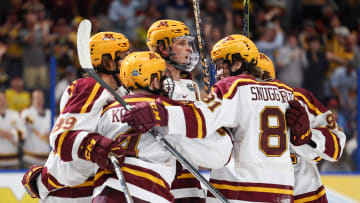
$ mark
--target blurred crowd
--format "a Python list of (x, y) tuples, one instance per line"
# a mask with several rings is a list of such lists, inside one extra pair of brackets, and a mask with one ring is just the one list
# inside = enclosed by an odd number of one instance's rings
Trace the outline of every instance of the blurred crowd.
[[(24, 125), (27, 136), (20, 137), (7, 142), (15, 144), (20, 161), (16, 167), (24, 166), (23, 157), (28, 137), (36, 136), (31, 123), (23, 114), (26, 109), (34, 107), (34, 94), (49, 96), (50, 72), (49, 63), (50, 57), (56, 57), (56, 89), (55, 94), (57, 103), (66, 87), (72, 81), (81, 76), (81, 72), (76, 53), (76, 34), (77, 26), (83, 18), (91, 19), (94, 33), (101, 31), (113, 31), (123, 33), (131, 42), (131, 50), (146, 50), (146, 33), (148, 28), (154, 21), (167, 18), (180, 20), (190, 27), (192, 35), (196, 34), (193, 6), (192, 0), (65, 0), (1, 0), (0, 5), (0, 105), (7, 105), (7, 108), (19, 113)], [(347, 136), (347, 143), (343, 157), (338, 163), (319, 163), (320, 171), (352, 171), (357, 170), (357, 71), (360, 66), (360, 14), (360, 2), (356, 0), (257, 0), (250, 3), (250, 38), (255, 41), (259, 51), (265, 53), (274, 61), (276, 68), (276, 77), (292, 87), (303, 87), (309, 90), (325, 105), (333, 111), (339, 124)], [(226, 35), (243, 32), (243, 0), (200, 0), (201, 12), (205, 41), (209, 51), (218, 40)], [(0, 140), (10, 136), (9, 132), (13, 129), (2, 129), (0, 124)], [(194, 76), (203, 88), (200, 66)], [(8, 152), (0, 150), (0, 162), (7, 160)], [(43, 106), (49, 106), (49, 99), (45, 99)], [(48, 142), (45, 136), (39, 140)], [(0, 106), (2, 116), (4, 107)], [(36, 111), (44, 113), (45, 109)], [(41, 136), (46, 134), (45, 129)]]

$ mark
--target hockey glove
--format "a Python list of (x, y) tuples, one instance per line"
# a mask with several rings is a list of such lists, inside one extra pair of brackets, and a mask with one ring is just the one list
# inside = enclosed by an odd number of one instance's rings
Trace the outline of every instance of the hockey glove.
[(26, 172), (23, 177), (21, 181), (27, 193), (33, 198), (40, 198), (39, 193), (36, 182), (37, 181), (37, 177), (40, 175), (43, 168), (42, 166), (34, 165), (32, 165)]
[(95, 133), (89, 133), (82, 142), (78, 152), (78, 156), (83, 159), (91, 161), (97, 164), (100, 168), (105, 169), (110, 171), (114, 171), (114, 168), (109, 157), (108, 156), (110, 152), (114, 154), (118, 159), (119, 163), (122, 163), (124, 160), (126, 152), (126, 149), (122, 147), (119, 143), (113, 140)]
[(166, 109), (162, 103), (161, 100), (155, 100), (152, 102), (144, 102), (136, 103), (132, 108), (130, 111), (124, 111), (122, 112), (121, 121), (125, 122), (139, 133), (145, 133), (156, 125), (159, 126), (166, 126), (168, 123), (168, 113)]
[(290, 140), (293, 145), (297, 146), (302, 145), (308, 143), (312, 136), (308, 115), (305, 109), (301, 105), (298, 101), (294, 100), (288, 102), (291, 108), (286, 111), (286, 121), (287, 125), (290, 129), (291, 134), (290, 136)]

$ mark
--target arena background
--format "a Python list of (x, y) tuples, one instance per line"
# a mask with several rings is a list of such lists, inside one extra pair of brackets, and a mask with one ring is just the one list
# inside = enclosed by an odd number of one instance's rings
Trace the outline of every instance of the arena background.
[[(360, 65), (360, 1), (354, 0), (250, 0), (250, 38), (258, 44), (265, 42), (272, 44), (271, 49), (259, 46), (259, 50), (269, 55), (275, 63), (278, 78), (295, 87), (303, 87), (309, 89), (325, 105), (336, 113), (337, 120), (346, 133), (347, 141), (342, 159), (338, 163), (319, 162), (319, 168), (330, 202), (360, 202), (360, 150), (357, 129), (360, 124), (358, 99), (360, 95), (358, 87), (359, 81), (353, 82), (345, 91), (335, 92), (336, 85), (344, 81), (333, 82), (338, 79), (334, 73), (338, 70), (348, 68), (357, 77)], [(0, 6), (0, 91), (14, 90), (29, 94), (35, 89), (41, 89), (46, 95), (46, 107), (52, 110), (52, 124), (58, 112), (58, 102), (65, 85), (77, 78), (82, 77), (76, 54), (76, 31), (78, 23), (85, 17), (93, 22), (93, 32), (106, 31), (114, 31), (124, 33), (131, 41), (132, 50), (146, 50), (146, 29), (155, 21), (161, 19), (176, 19), (185, 22), (191, 29), (191, 34), (196, 35), (192, 0), (98, 0), (1, 0)], [(206, 46), (210, 49), (216, 41), (229, 34), (243, 32), (243, 0), (238, 0), (200, 0)], [(20, 181), (25, 169), (12, 169), (10, 170), (0, 170), (0, 202), (37, 202), (26, 195)], [(35, 54), (36, 58), (29, 58), (29, 50), (24, 42), (24, 35), (35, 27), (42, 30)], [(203, 88), (201, 67), (199, 66), (193, 77), (199, 82), (199, 86)], [(9, 100), (8, 106), (21, 112), (22, 108), (13, 100)], [(37, 67), (37, 72), (46, 71), (45, 75), (29, 73), (29, 67)], [(285, 53), (291, 54), (293, 64), (284, 63)], [(317, 59), (324, 63), (315, 63), (313, 53), (317, 53)], [(303, 55), (308, 60), (306, 65), (302, 60)], [(204, 170), (203, 175), (209, 175)]]

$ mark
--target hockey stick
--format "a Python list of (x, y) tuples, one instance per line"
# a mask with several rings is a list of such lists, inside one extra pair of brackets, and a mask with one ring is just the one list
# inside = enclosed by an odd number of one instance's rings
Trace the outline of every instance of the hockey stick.
[(249, 37), (249, 1), (251, 0), (244, 0), (243, 21), (243, 35), (247, 37)]
[[(118, 94), (105, 83), (95, 71), (92, 65), (90, 55), (89, 40), (91, 28), (91, 24), (89, 20), (83, 20), (80, 24), (78, 30), (78, 36), (77, 47), (80, 64), (83, 69), (98, 82), (111, 93), (114, 97), (126, 110), (130, 110), (131, 106), (124, 101)], [(149, 130), (150, 134), (166, 149), (188, 170), (202, 183), (206, 186), (206, 187), (212, 194), (223, 202), (228, 203), (229, 201), (225, 199), (225, 197), (204, 178), (192, 165), (192, 164), (183, 157), (164, 137), (154, 130)], [(120, 183), (121, 181), (119, 177)]]
[(194, 13), (196, 25), (197, 37), (199, 44), (199, 49), (202, 67), (204, 77), (205, 89), (206, 93), (209, 93), (212, 84), (211, 83), (212, 80), (211, 79), (212, 74), (210, 73), (211, 69), (210, 69), (208, 61), (206, 56), (207, 50), (205, 45), (202, 27), (202, 23), (200, 13), (199, 0), (193, 0)]
[[(109, 85), (103, 81), (100, 77), (95, 71), (92, 65), (90, 55), (90, 47), (89, 45), (91, 29), (91, 22), (88, 20), (83, 20), (79, 25), (77, 33), (77, 51), (81, 67), (91, 76), (104, 87), (111, 92), (116, 99), (124, 106), (124, 105), (128, 108), (130, 107), (123, 101), (119, 95), (115, 93)], [(111, 161), (114, 166), (116, 174), (118, 178), (126, 199), (128, 203), (133, 203), (133, 200), (129, 192), (124, 175), (123, 174), (119, 167), (117, 159), (114, 154), (109, 153), (109, 157)]]

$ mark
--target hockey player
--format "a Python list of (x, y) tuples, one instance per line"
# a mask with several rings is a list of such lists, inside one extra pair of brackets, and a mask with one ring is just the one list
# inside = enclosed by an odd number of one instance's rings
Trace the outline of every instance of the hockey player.
[[(194, 70), (199, 60), (199, 56), (194, 45), (194, 37), (190, 35), (189, 28), (182, 22), (175, 20), (160, 20), (153, 23), (149, 28), (147, 34), (147, 45), (150, 50), (158, 53), (166, 62), (167, 74), (169, 77), (165, 83), (164, 89), (167, 91), (169, 98), (178, 101), (199, 101), (200, 97), (200, 92), (197, 84), (193, 81), (191, 72)], [(188, 171), (182, 168), (181, 164), (178, 162), (178, 167), (176, 177), (171, 186), (173, 195), (175, 196), (175, 202), (190, 202), (194, 203), (199, 202), (205, 202), (204, 190), (203, 192), (200, 182)]]
[[(222, 39), (214, 45), (211, 53), (217, 67), (229, 68), (231, 74), (236, 76), (226, 77), (215, 84), (210, 95), (201, 102), (195, 102), (195, 107), (199, 109), (200, 118), (205, 121), (206, 134), (210, 134), (220, 127), (231, 127), (234, 135), (234, 147), (233, 152), (234, 168), (222, 171), (222, 181), (213, 182), (213, 186), (219, 189), (227, 199), (235, 201), (280, 202), (293, 202), (294, 171), (290, 157), (289, 144), (301, 145), (307, 143), (311, 136), (308, 117), (304, 110), (295, 99), (294, 93), (292, 89), (280, 81), (276, 80), (269, 82), (258, 81), (254, 76), (259, 77), (261, 72), (256, 66), (255, 52), (250, 49), (249, 40), (236, 40), (231, 35)], [(193, 119), (197, 117), (190, 108), (169, 107), (163, 108), (158, 101), (153, 101), (152, 105), (168, 113), (168, 118), (173, 116), (177, 118), (176, 122), (160, 115), (160, 122), (156, 120), (150, 104), (146, 103), (135, 104), (131, 111), (125, 111), (121, 119), (128, 122), (134, 129), (143, 132), (155, 125), (166, 126), (169, 134), (188, 134), (192, 132), (182, 129)], [(297, 122), (292, 125), (287, 124), (285, 120), (285, 112), (290, 106), (298, 109), (303, 113), (297, 118)], [(148, 121), (152, 119), (152, 122), (144, 122), (141, 118)], [(290, 136), (290, 131), (294, 134), (299, 136)], [(168, 120), (168, 125), (163, 124)]]
[[(47, 162), (44, 167), (38, 166), (31, 167), (24, 176), (22, 182), (25, 188), (32, 197), (40, 198), (44, 201), (49, 202), (90, 202), (93, 191), (93, 170), (87, 174), (86, 168), (90, 168), (100, 164), (103, 167), (110, 167), (107, 158), (100, 157), (102, 153), (105, 154), (109, 151), (111, 146), (118, 145), (111, 140), (109, 140), (94, 132), (103, 107), (113, 101), (113, 96), (96, 82), (93, 78), (86, 77), (74, 81), (65, 91), (61, 99), (60, 105), (61, 113), (55, 124), (51, 133), (50, 142), (53, 150), (50, 154)], [(120, 61), (129, 53), (129, 41), (125, 36), (119, 33), (109, 32), (101, 32), (94, 35), (90, 40), (91, 57), (92, 63), (100, 76), (105, 82), (122, 95), (126, 92), (124, 88), (119, 87), (119, 81), (118, 74), (120, 67)], [(96, 146), (92, 151), (100, 155), (97, 157), (91, 157), (91, 162), (83, 160), (72, 160), (71, 146), (61, 144), (70, 139), (78, 141), (77, 145), (81, 144), (81, 139), (90, 141), (95, 140)]]
[(33, 164), (41, 165), (45, 164), (47, 158), (50, 150), (49, 143), (49, 138), (51, 123), (51, 113), (49, 109), (44, 109), (44, 93), (40, 90), (34, 90), (32, 93), (32, 99), (31, 106), (21, 112), (21, 117), (25, 123), (27, 132), (27, 136), (24, 142), (23, 149), (24, 153), (23, 157), (26, 168)]
[[(320, 175), (316, 164), (322, 159), (330, 161), (338, 161), (342, 154), (345, 145), (346, 137), (338, 125), (331, 111), (324, 106), (308, 91), (302, 88), (294, 88), (294, 93), (304, 105), (309, 116), (310, 123), (312, 134), (312, 146), (308, 145), (298, 146), (291, 146), (292, 155), (291, 156), (293, 161), (295, 173), (294, 194), (294, 198), (295, 202), (318, 202), (322, 203), (327, 202), (324, 185), (322, 185)], [(265, 54), (259, 53), (257, 58), (258, 66), (264, 73), (263, 79), (271, 80), (275, 78), (275, 71), (273, 63)], [(294, 111), (291, 109), (287, 111)], [(287, 122), (290, 122), (287, 118)]]
[(26, 137), (24, 124), (20, 117), (19, 113), (15, 111), (11, 110), (7, 108), (6, 96), (4, 92), (0, 92), (0, 168), (7, 169), (15, 169), (19, 167), (18, 146), (19, 142)]
[[(121, 167), (128, 185), (130, 194), (136, 202), (173, 202), (174, 198), (170, 191), (170, 185), (175, 176), (176, 164), (175, 159), (162, 145), (157, 142), (155, 138), (147, 133), (140, 134), (131, 129), (127, 124), (121, 122), (121, 112), (125, 109), (117, 102), (114, 103), (105, 108), (103, 112), (97, 128), (99, 133), (105, 135), (111, 139), (121, 140), (122, 146), (127, 148), (132, 154), (127, 155)], [(162, 105), (183, 105), (158, 94), (162, 92), (162, 86), (165, 74), (166, 65), (164, 60), (155, 52), (148, 51), (146, 52), (133, 52), (125, 58), (121, 65), (120, 78), (125, 87), (130, 90), (130, 95), (123, 97), (126, 102), (132, 105), (145, 101), (156, 99), (162, 99)], [(232, 145), (230, 136), (218, 134), (214, 134), (207, 136), (195, 133), (196, 137), (192, 137), (180, 136), (176, 134), (171, 134), (164, 136), (181, 154), (192, 162), (204, 167), (213, 168), (220, 168), (227, 162), (231, 153)], [(123, 193), (115, 173), (103, 169), (99, 169), (95, 176), (94, 202), (120, 202), (125, 201)], [(164, 111), (157, 111), (157, 109), (152, 109), (160, 116), (166, 116)]]
[(196, 84), (191, 77), (191, 73), (195, 68), (199, 61), (199, 55), (196, 51), (194, 37), (190, 35), (189, 28), (182, 22), (174, 20), (160, 20), (153, 23), (148, 30), (147, 35), (147, 45), (150, 51), (158, 52), (166, 62), (167, 74), (174, 82), (174, 86), (170, 83), (165, 85), (165, 89), (168, 93), (171, 99), (179, 101), (198, 101), (200, 98), (199, 90)]

